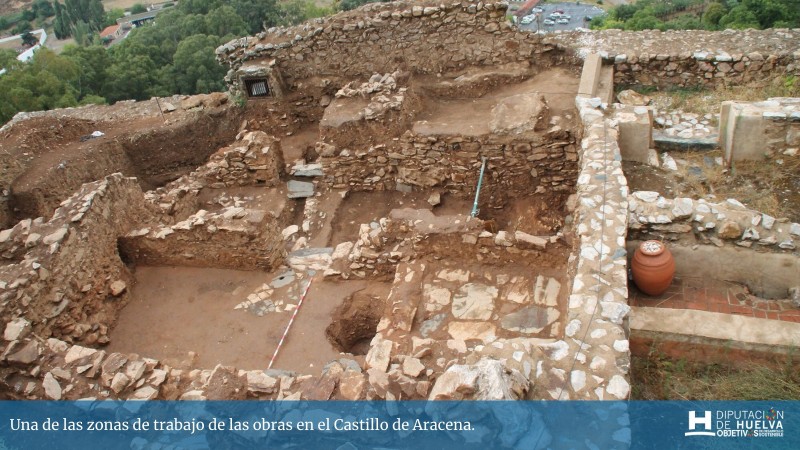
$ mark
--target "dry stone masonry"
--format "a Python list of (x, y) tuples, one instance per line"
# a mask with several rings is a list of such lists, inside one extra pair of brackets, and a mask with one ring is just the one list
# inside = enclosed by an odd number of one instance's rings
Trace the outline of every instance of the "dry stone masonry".
[[(635, 100), (610, 108), (598, 80), (585, 80), (592, 93), (550, 92), (526, 84), (554, 65), (566, 77), (579, 71), (581, 57), (598, 64), (593, 73), (599, 77), (613, 66), (616, 83), (660, 86), (736, 83), (778, 72), (798, 72), (798, 30), (723, 32), (576, 32), (541, 35), (518, 31), (505, 21), (506, 3), (467, 1), (444, 3), (427, 1), (376, 3), (290, 28), (277, 28), (220, 46), (216, 55), (231, 68), (226, 78), (232, 95), (245, 96), (249, 79), (265, 77), (272, 95), (252, 99), (241, 113), (217, 96), (166, 101), (166, 113), (206, 109), (226, 118), (228, 138), (188, 171), (180, 172), (145, 193), (136, 180), (115, 174), (87, 184), (62, 203), (51, 218), (24, 219), (0, 232), (0, 295), (4, 345), (0, 358), (1, 387), (15, 398), (258, 399), (556, 399), (593, 400), (626, 399), (631, 395), (627, 256), (627, 238), (662, 238), (691, 246), (765, 250), (790, 259), (797, 252), (799, 224), (752, 211), (734, 200), (668, 199), (652, 191), (629, 192), (621, 161), (630, 147), (650, 149), (651, 129), (643, 134), (635, 125), (652, 121), (653, 110)], [(194, 352), (181, 361), (108, 351), (109, 335), (138, 282), (129, 268), (138, 264), (243, 269), (270, 276), (242, 290), (232, 309), (264, 321), (294, 311), (307, 282), (383, 286), (385, 294), (349, 294), (326, 333), (342, 354), (308, 373), (280, 370), (242, 370), (220, 364), (199, 369)], [(478, 122), (464, 128), (427, 113), (451, 101), (493, 101)], [(762, 114), (790, 146), (796, 136), (793, 100), (776, 101), (783, 114)], [(487, 162), (479, 218), (468, 214), (483, 159)], [(366, 206), (382, 212), (348, 217), (355, 194), (382, 199)], [(614, 419), (621, 429), (602, 449), (630, 443), (625, 408)], [(423, 199), (415, 205), (381, 210), (396, 191)], [(539, 231), (524, 227), (528, 225), (551, 211), (559, 218)], [(668, 130), (688, 120), (660, 116)], [(6, 132), (37, 118), (18, 119)], [(687, 118), (695, 130), (705, 119)], [(506, 84), (516, 90), (496, 95)], [(569, 96), (566, 107), (554, 95)]]

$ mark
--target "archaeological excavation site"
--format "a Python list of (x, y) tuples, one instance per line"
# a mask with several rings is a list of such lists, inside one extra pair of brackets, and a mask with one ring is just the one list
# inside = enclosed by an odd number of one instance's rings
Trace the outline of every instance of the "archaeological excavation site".
[[(670, 109), (646, 97), (676, 87), (713, 91), (778, 76), (800, 76), (800, 30), (528, 33), (507, 22), (505, 2), (425, 1), (376, 3), (290, 28), (276, 28), (219, 46), (216, 59), (228, 68), (228, 92), (19, 114), (0, 130), (0, 258), (0, 297), (3, 337), (0, 390), (5, 399), (118, 399), (457, 400), (466, 399), (625, 400), (636, 389), (631, 357), (652, 352), (706, 361), (785, 363), (800, 344), (800, 98), (722, 101), (706, 116)], [(675, 275), (664, 293), (649, 296), (631, 278), (631, 259), (641, 243), (652, 239), (667, 246), (674, 258)], [(727, 194), (720, 186), (735, 174), (744, 193), (763, 192), (778, 198), (769, 204)], [(778, 185), (759, 184), (762, 172), (782, 174)]]

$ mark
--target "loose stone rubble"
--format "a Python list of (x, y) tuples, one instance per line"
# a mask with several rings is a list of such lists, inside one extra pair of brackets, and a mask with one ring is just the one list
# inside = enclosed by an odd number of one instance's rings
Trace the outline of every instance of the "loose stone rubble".
[[(598, 97), (581, 93), (566, 109), (545, 92), (518, 87), (552, 66), (576, 74), (588, 50), (598, 51), (615, 70), (614, 81), (655, 86), (713, 84), (725, 78), (737, 82), (777, 70), (797, 71), (797, 30), (683, 33), (570, 32), (543, 36), (519, 32), (505, 22), (506, 3), (464, 1), (442, 4), (425, 1), (370, 4), (353, 11), (289, 28), (274, 29), (220, 46), (216, 55), (232, 68), (227, 77), (233, 95), (243, 95), (240, 75), (262, 74), (281, 86), (273, 98), (253, 99), (230, 138), (192, 171), (145, 193), (137, 180), (117, 173), (87, 184), (62, 203), (51, 218), (24, 219), (0, 233), (0, 289), (5, 345), (1, 356), (2, 388), (15, 398), (247, 399), (628, 399), (631, 392), (626, 238), (659, 238), (796, 255), (800, 224), (748, 210), (735, 200), (668, 199), (653, 191), (629, 192), (622, 166), (620, 114)], [(115, 322), (137, 287), (129, 264), (269, 270), (271, 277), (242, 292), (234, 309), (261, 318), (294, 311), (309, 280), (386, 283), (388, 294), (365, 312), (361, 329), (344, 330), (369, 340), (363, 355), (347, 347), (317, 373), (196, 366), (194, 352), (178, 362), (104, 350)], [(481, 129), (457, 130), (420, 115), (433, 102), (483, 98), (508, 83), (521, 91), (495, 98)], [(421, 194), (415, 207), (403, 205), (365, 222), (344, 223), (348, 194)], [(534, 231), (518, 221), (493, 219), (520, 198), (534, 200), (510, 214), (528, 218), (532, 207), (561, 216), (550, 226)], [(655, 114), (668, 135), (710, 130), (715, 118)], [(471, 205), (484, 157), (486, 169), (480, 219), (450, 202)], [(615, 442), (596, 443), (601, 449), (630, 441), (626, 411), (620, 411)], [(354, 228), (348, 239), (332, 242), (335, 225)], [(200, 109), (210, 98), (181, 100), (183, 109)]]

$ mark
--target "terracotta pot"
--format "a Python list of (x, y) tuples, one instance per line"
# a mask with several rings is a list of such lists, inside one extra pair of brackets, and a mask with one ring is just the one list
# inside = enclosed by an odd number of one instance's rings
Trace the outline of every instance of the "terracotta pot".
[(665, 292), (671, 283), (675, 272), (675, 263), (671, 253), (662, 242), (654, 240), (650, 240), (641, 243), (635, 252), (632, 259), (631, 268), (634, 281), (638, 288), (643, 292), (651, 296), (658, 296)]

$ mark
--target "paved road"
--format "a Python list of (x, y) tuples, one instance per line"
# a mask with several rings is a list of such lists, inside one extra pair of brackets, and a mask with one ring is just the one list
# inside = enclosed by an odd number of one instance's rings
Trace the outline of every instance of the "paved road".
[[(588, 28), (588, 21), (585, 20), (586, 17), (594, 17), (602, 15), (604, 11), (596, 6), (583, 4), (577, 4), (574, 2), (566, 3), (548, 3), (539, 5), (543, 10), (539, 17), (530, 24), (519, 24), (520, 29), (531, 31), (537, 31), (541, 25), (541, 31), (551, 32), (557, 30), (572, 30), (581, 27)], [(570, 22), (567, 24), (544, 25), (544, 21), (554, 10), (563, 10), (564, 13), (571, 16)]]

